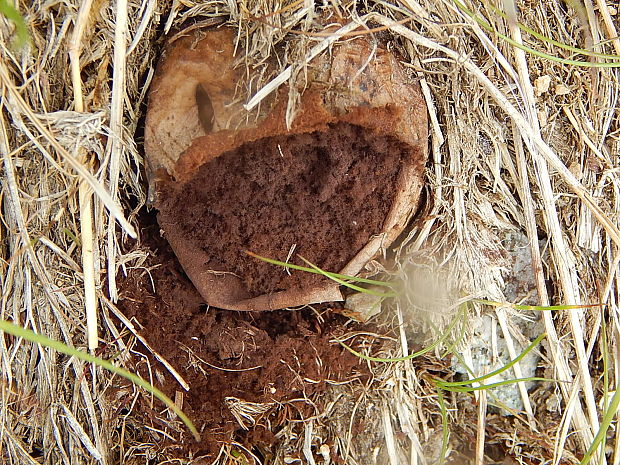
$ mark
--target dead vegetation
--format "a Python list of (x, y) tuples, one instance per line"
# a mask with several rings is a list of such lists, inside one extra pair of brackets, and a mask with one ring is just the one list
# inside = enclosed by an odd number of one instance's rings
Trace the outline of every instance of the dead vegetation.
[[(250, 109), (279, 82), (298, 78), (314, 55), (329, 52), (329, 44), (353, 34), (368, 34), (395, 49), (425, 92), (431, 124), (431, 159), (427, 172), (429, 202), (396, 255), (393, 277), (406, 283), (414, 282), (412, 269), (440, 274), (450, 295), (483, 297), (502, 302), (510, 268), (503, 242), (508, 232), (521, 231), (528, 237), (535, 287), (533, 301), (542, 305), (604, 303), (605, 307), (536, 313), (547, 335), (539, 370), (561, 382), (543, 384), (523, 397), (526, 412), (506, 418), (487, 408), (492, 391), (444, 396), (451, 434), (449, 459), (454, 463), (497, 461), (577, 463), (598, 433), (606, 404), (618, 381), (618, 216), (620, 201), (618, 170), (618, 75), (616, 67), (597, 66), (620, 52), (615, 9), (602, 2), (566, 3), (555, 0), (517, 4), (517, 20), (531, 29), (561, 43), (596, 53), (584, 57), (519, 28), (510, 13), (511, 3), (467, 2), (465, 6), (490, 23), (492, 32), (473, 20), (454, 0), (334, 1), (233, 1), (37, 0), (16, 3), (29, 26), (30, 45), (21, 51), (10, 47), (12, 23), (0, 18), (0, 151), (2, 155), (0, 249), (1, 317), (77, 347), (99, 349), (103, 355), (134, 371), (148, 364), (138, 322), (128, 320), (116, 311), (117, 283), (146, 263), (135, 215), (147, 200), (140, 147), (145, 96), (164, 36), (185, 25), (221, 20), (238, 27), (238, 40), (244, 44), (248, 87), (239, 91)], [(103, 371), (5, 334), (0, 341), (2, 462), (9, 464), (202, 463), (171, 445), (185, 435), (180, 423), (154, 401), (149, 412), (134, 407), (146, 394)], [(451, 365), (439, 350), (412, 361), (385, 364), (368, 362), (374, 375), (362, 391), (336, 385), (330, 395), (312, 401), (318, 412), (303, 422), (285, 422), (276, 433), (277, 448), (259, 451), (266, 463), (329, 463), (338, 456), (346, 464), (436, 463), (441, 450), (442, 426), (441, 409), (432, 378), (452, 378)], [(374, 357), (412, 353), (415, 333), (421, 343), (434, 337), (431, 323), (447, 324), (453, 312), (419, 313), (416, 292), (383, 310), (384, 332), (398, 337), (384, 340), (380, 334), (361, 334)], [(517, 353), (527, 339), (518, 330), (519, 311), (486, 308), (506, 340), (514, 341)], [(251, 463), (256, 452), (239, 443), (223, 446), (216, 463)], [(244, 424), (260, 421), (267, 406), (241, 403), (230, 399)], [(611, 429), (608, 437), (605, 462), (620, 463), (620, 441)], [(547, 54), (588, 64), (562, 63), (519, 49), (521, 42)], [(183, 378), (171, 365), (166, 372), (147, 366), (155, 385), (163, 377)], [(265, 74), (265, 60), (276, 55), (281, 67), (276, 75)], [(298, 95), (290, 94), (288, 116), (292, 119)], [(466, 353), (470, 341), (463, 339), (460, 352)]]

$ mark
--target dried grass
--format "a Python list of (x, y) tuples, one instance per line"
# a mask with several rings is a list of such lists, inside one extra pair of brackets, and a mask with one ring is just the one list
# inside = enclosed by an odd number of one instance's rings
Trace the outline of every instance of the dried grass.
[[(604, 310), (573, 310), (541, 314), (547, 337), (545, 367), (550, 377), (570, 382), (528, 393), (521, 387), (526, 415), (502, 418), (489, 412), (485, 396), (471, 409), (466, 395), (448, 397), (452, 459), (485, 461), (482, 445), (503, 444), (519, 462), (556, 460), (573, 464), (596, 435), (605, 390), (599, 360), (605, 330), (611, 357), (608, 389), (613, 392), (618, 381), (618, 289), (620, 185), (618, 173), (618, 71), (611, 68), (590, 69), (560, 64), (524, 52), (482, 29), (449, 0), (327, 2), (300, 1), (124, 1), (35, 0), (18, 4), (31, 33), (31, 47), (19, 52), (8, 47), (12, 24), (0, 18), (0, 151), (3, 157), (0, 239), (0, 316), (77, 347), (97, 347), (94, 316), (98, 316), (99, 338), (120, 352), (118, 360), (130, 369), (149, 364), (147, 356), (136, 351), (140, 333), (126, 318), (120, 328), (113, 321), (117, 280), (144, 264), (145, 252), (130, 237), (139, 232), (135, 213), (146, 203), (139, 135), (147, 88), (164, 34), (190, 22), (226, 20), (239, 28), (238, 41), (246, 48), (247, 87), (239, 91), (252, 108), (279, 84), (301, 77), (308, 62), (345, 32), (363, 33), (390, 43), (422, 85), (429, 108), (431, 127), (431, 160), (427, 174), (430, 202), (397, 255), (396, 278), (408, 282), (413, 267), (441, 274), (447, 291), (502, 300), (506, 265), (503, 240), (509, 230), (522, 230), (529, 239), (540, 305), (605, 302)], [(3, 464), (169, 463), (200, 463), (200, 458), (183, 457), (177, 448), (162, 445), (163, 438), (179, 439), (182, 430), (178, 422), (151, 404), (160, 428), (134, 407), (142, 393), (105, 373), (26, 342), (3, 336), (0, 340), (1, 388), (0, 439)], [(442, 431), (437, 396), (429, 377), (450, 377), (449, 364), (432, 355), (414, 361), (370, 365), (374, 376), (365, 386), (337, 386), (323, 399), (303, 399), (315, 403), (316, 415), (302, 423), (283, 421), (272, 463), (304, 457), (306, 463), (329, 463), (329, 452), (352, 464), (435, 463)], [(529, 27), (566, 44), (606, 53), (620, 53), (614, 11), (603, 2), (586, 0), (584, 11), (575, 11), (559, 0), (551, 0), (520, 7), (518, 19)], [(417, 296), (408, 294), (409, 300), (384, 313), (385, 330), (396, 329), (398, 344), (365, 335), (373, 355), (407, 355), (412, 343), (411, 322)], [(471, 1), (469, 7), (487, 18), (496, 29), (517, 42), (533, 40), (484, 4)], [(234, 400), (241, 419), (252, 423), (273, 407)], [(510, 328), (516, 315), (499, 309), (496, 314), (503, 333), (520, 342)], [(239, 463), (240, 443), (224, 447), (216, 463)], [(609, 438), (610, 463), (620, 463), (620, 439)], [(265, 61), (275, 56), (282, 65), (278, 76), (266, 75)], [(571, 56), (548, 43), (535, 41), (538, 50)], [(164, 376), (182, 377), (170, 366), (168, 374), (149, 368), (155, 382)], [(298, 95), (290, 94), (288, 118), (293, 118)], [(558, 411), (548, 407), (556, 394)], [(287, 406), (277, 406), (278, 414), (286, 416)]]

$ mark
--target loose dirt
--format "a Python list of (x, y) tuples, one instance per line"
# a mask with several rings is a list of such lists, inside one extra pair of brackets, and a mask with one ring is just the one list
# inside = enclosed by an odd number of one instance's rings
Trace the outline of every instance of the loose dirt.
[[(181, 454), (206, 454), (212, 457), (218, 453), (221, 444), (235, 440), (249, 447), (273, 444), (275, 431), (290, 418), (303, 419), (317, 414), (311, 404), (301, 399), (313, 399), (327, 388), (329, 381), (349, 381), (353, 387), (367, 376), (364, 364), (356, 357), (330, 341), (335, 334), (344, 332), (345, 317), (321, 309), (321, 320), (313, 310), (261, 312), (237, 312), (217, 309), (206, 306), (178, 263), (171, 249), (161, 235), (153, 213), (143, 217), (142, 241), (152, 251), (147, 265), (151, 272), (133, 273), (124, 281), (119, 306), (127, 317), (136, 319), (142, 327), (141, 332), (152, 346), (176, 368), (190, 385), (190, 391), (184, 394), (183, 409), (202, 431), (203, 443), (194, 444), (189, 433), (185, 437), (186, 443), (179, 446)], [(230, 411), (235, 399), (259, 403), (272, 403), (263, 415), (257, 415), (257, 425), (245, 420), (248, 430), (244, 430)], [(162, 390), (173, 398), (176, 391), (184, 390), (168, 375)], [(168, 373), (162, 366), (154, 362), (161, 373)], [(142, 376), (149, 376), (145, 369)], [(286, 404), (293, 399), (301, 400)]]
[(267, 257), (285, 261), (293, 247), (290, 263), (303, 264), (297, 253), (325, 270), (340, 271), (374, 235), (379, 233), (394, 198), (401, 162), (411, 151), (411, 147), (391, 137), (369, 133), (367, 129), (347, 123), (338, 123), (330, 126), (329, 130), (284, 137), (268, 137), (223, 154), (200, 168), (192, 180), (181, 187), (169, 186), (159, 195), (159, 220), (164, 230), (180, 228), (190, 250), (204, 250), (209, 256), (208, 269), (232, 272), (243, 279), (252, 297), (281, 290), (308, 285), (327, 278), (302, 272), (288, 273), (282, 268), (261, 262), (246, 255), (244, 251), (248, 250)]

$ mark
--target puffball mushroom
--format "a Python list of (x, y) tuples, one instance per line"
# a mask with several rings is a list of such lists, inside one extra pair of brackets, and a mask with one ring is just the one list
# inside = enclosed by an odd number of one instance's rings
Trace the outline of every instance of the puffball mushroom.
[[(381, 45), (374, 49), (365, 37), (335, 44), (330, 52), (314, 58), (301, 78), (290, 81), (261, 103), (260, 110), (250, 113), (244, 109), (240, 95), (245, 69), (234, 56), (234, 32), (229, 28), (193, 31), (169, 44), (160, 60), (149, 95), (145, 134), (148, 176), (161, 229), (191, 281), (209, 305), (232, 310), (271, 310), (344, 299), (338, 284), (324, 277), (308, 277), (302, 272), (293, 272), (257, 261), (243, 253), (248, 249), (261, 255), (298, 262), (297, 252), (324, 269), (348, 275), (360, 274), (367, 262), (389, 246), (403, 230), (417, 207), (427, 155), (428, 124), (425, 104), (418, 84), (407, 73), (394, 55)], [(300, 93), (292, 124), (287, 128), (286, 115), (291, 91)]]

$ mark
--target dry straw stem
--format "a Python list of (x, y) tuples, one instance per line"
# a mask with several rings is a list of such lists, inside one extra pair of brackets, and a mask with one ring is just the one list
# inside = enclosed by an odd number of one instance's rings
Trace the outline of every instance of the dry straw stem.
[[(110, 113), (110, 126), (111, 136), (108, 141), (108, 147), (105, 154), (110, 157), (109, 168), (109, 179), (110, 191), (116, 202), (117, 198), (122, 154), (124, 148), (122, 139), (124, 108), (124, 103), (126, 84), (127, 25), (128, 6), (126, 0), (117, 0), (116, 5), (116, 19), (115, 26), (112, 87), (112, 95)], [(117, 269), (116, 261), (117, 238), (115, 220), (110, 216), (108, 224), (107, 251), (108, 287), (111, 300), (116, 303), (118, 296), (116, 284)]]
[[(87, 183), (83, 181), (79, 186), (80, 225), (82, 252), (82, 265), (84, 278), (85, 310), (87, 321), (88, 347), (91, 351), (95, 350), (98, 346), (97, 313), (97, 300), (96, 293), (94, 251), (95, 245), (93, 235), (93, 204), (92, 193)], [(92, 4), (92, 0), (86, 0), (81, 6), (69, 49), (69, 55), (71, 63), (71, 75), (74, 93), (74, 104), (76, 112), (84, 112), (84, 105), (82, 89), (80, 59), (82, 36), (87, 25)], [(81, 146), (78, 150), (78, 158), (88, 165), (88, 156)]]
[(487, 409), (487, 395), (486, 391), (482, 390), (479, 395), (477, 412), (478, 412), (477, 428), (475, 461), (475, 465), (483, 465), (485, 462), (485, 453), (484, 455), (486, 421)]

